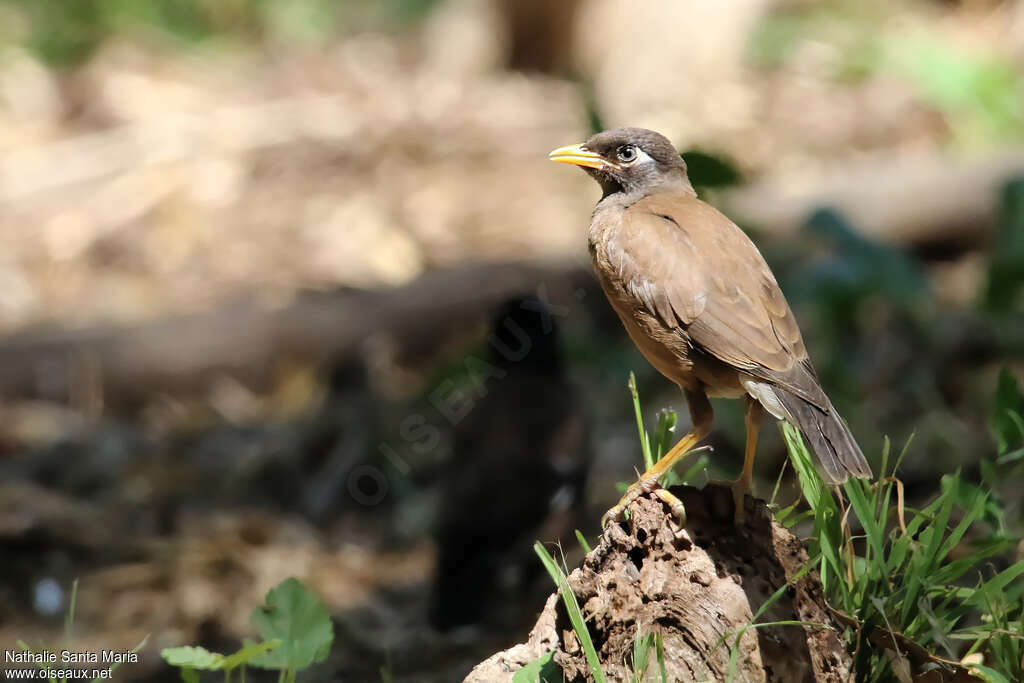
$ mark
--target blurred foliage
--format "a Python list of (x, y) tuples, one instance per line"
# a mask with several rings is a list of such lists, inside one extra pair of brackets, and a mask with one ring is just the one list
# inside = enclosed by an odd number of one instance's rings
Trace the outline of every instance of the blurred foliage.
[(1024, 395), (1016, 378), (1007, 370), (1003, 370), (1000, 375), (989, 421), (990, 430), (995, 438), (1000, 462), (1006, 462), (1024, 458)]
[(584, 102), (587, 121), (587, 128), (592, 136), (608, 128), (600, 111), (595, 90), (593, 84), (585, 78), (579, 78), (580, 82), (579, 86)]
[(800, 59), (800, 49), (813, 44), (817, 47), (813, 61), (817, 67), (820, 60), (836, 82), (854, 82), (878, 75), (892, 75), (903, 79), (913, 86), (922, 103), (941, 113), (949, 126), (953, 141), (964, 146), (982, 146), (1010, 140), (1024, 140), (1024, 75), (1010, 56), (958, 46), (936, 30), (909, 29), (891, 20), (891, 8), (877, 2), (836, 1), (808, 4), (791, 11), (770, 14), (760, 24), (749, 45), (749, 59), (763, 68), (778, 68), (790, 60)]
[(1001, 215), (998, 225), (998, 231), (994, 241), (988, 282), (984, 303), (986, 309), (993, 313), (1006, 313), (1024, 310), (1024, 178), (1011, 181), (1004, 190)]
[(976, 54), (955, 48), (937, 37), (923, 34), (911, 38), (891, 39), (886, 43), (880, 70), (892, 70), (908, 78), (914, 84), (925, 101), (944, 113), (958, 136), (967, 143), (1024, 138), (1024, 79), (1018, 67), (1009, 57), (989, 54)]
[(419, 19), (435, 4), (436, 0), (293, 0), (284, 3), (271, 0), (30, 0), (0, 0), (0, 7), (6, 28), (4, 38), (19, 40), (46, 62), (61, 65), (73, 64), (90, 56), (104, 40), (114, 35), (140, 35), (176, 42), (196, 43), (213, 39), (264, 42), (294, 42), (317, 41), (333, 34), (371, 28), (397, 28)]
[(892, 247), (867, 239), (839, 213), (828, 209), (821, 209), (812, 214), (805, 227), (805, 234), (817, 241), (826, 245), (839, 257), (828, 261), (823, 267), (813, 268), (808, 272), (809, 286), (815, 291), (825, 290), (824, 295), (830, 299), (830, 307), (840, 306), (843, 310), (837, 311), (838, 315), (848, 315), (853, 312), (850, 308), (869, 296), (877, 296), (905, 310), (914, 310), (928, 295), (928, 282), (921, 264), (908, 254)]
[(681, 155), (687, 166), (687, 172), (692, 184), (701, 195), (705, 189), (718, 189), (737, 185), (742, 182), (742, 177), (736, 166), (723, 156), (694, 149), (683, 151)]
[(881, 327), (895, 328), (897, 324), (903, 334), (922, 342), (927, 336), (925, 319), (934, 314), (928, 278), (923, 266), (914, 256), (897, 248), (867, 239), (838, 212), (822, 208), (811, 215), (803, 230), (802, 248), (786, 255), (792, 261), (778, 269), (791, 304), (808, 317), (804, 324), (818, 340), (819, 353), (814, 354), (817, 368), (826, 386), (841, 393), (854, 392), (863, 375), (861, 362), (879, 340), (870, 338)]

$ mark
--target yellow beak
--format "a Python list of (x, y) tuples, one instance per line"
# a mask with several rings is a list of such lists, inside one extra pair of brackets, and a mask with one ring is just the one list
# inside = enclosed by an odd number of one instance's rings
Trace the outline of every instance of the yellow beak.
[(549, 159), (552, 161), (597, 169), (603, 168), (611, 165), (601, 155), (585, 149), (582, 144), (561, 147), (550, 152)]

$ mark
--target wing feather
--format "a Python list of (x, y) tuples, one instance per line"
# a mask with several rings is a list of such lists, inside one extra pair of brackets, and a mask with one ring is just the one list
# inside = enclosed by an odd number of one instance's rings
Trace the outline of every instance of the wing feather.
[[(630, 294), (665, 326), (685, 331), (692, 343), (731, 366), (786, 389), (827, 411), (829, 404), (814, 375), (797, 323), (776, 281), (757, 248), (737, 226), (712, 207), (690, 196), (676, 195), (651, 195), (633, 204), (624, 212), (622, 228), (613, 235), (610, 253), (615, 255), (617, 269)], [(705, 255), (712, 253), (721, 254), (711, 265)]]

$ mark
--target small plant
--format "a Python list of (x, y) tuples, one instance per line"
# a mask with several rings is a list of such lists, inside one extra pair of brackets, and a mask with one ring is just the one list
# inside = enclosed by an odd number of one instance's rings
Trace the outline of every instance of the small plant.
[(554, 652), (549, 652), (521, 667), (513, 676), (512, 683), (554, 683), (563, 679), (560, 670), (553, 660)]
[[(635, 375), (631, 372), (629, 376), (628, 386), (632, 399), (645, 470), (649, 469), (667, 453), (675, 443), (673, 439), (678, 419), (677, 412), (665, 409), (658, 413), (657, 425), (652, 435), (647, 432), (643, 418), (639, 395), (636, 384)], [(682, 475), (678, 474), (673, 470), (665, 474), (660, 481), (661, 486), (667, 487), (693, 482), (700, 473), (706, 472), (708, 463), (707, 455), (702, 454)], [(629, 484), (625, 482), (618, 482), (619, 491), (624, 493)]]
[[(658, 667), (657, 672), (661, 683), (667, 683), (667, 673), (663, 640), (661, 633), (647, 633), (643, 635), (638, 634), (634, 642), (632, 667), (632, 680), (637, 682), (644, 681), (651, 666), (656, 663)], [(653, 663), (651, 657), (652, 651), (654, 655)]]
[(295, 683), (297, 672), (326, 659), (333, 640), (333, 626), (326, 608), (316, 595), (295, 578), (288, 578), (269, 591), (264, 605), (253, 610), (250, 620), (263, 639), (261, 643), (245, 640), (241, 649), (230, 655), (211, 652), (201, 647), (188, 646), (163, 649), (161, 654), (168, 663), (180, 669), (182, 679), (187, 683), (199, 683), (199, 671), (222, 671), (226, 683), (234, 680), (234, 673), (239, 673), (238, 680), (244, 683), (247, 666), (280, 671), (279, 683)]
[(604, 683), (606, 679), (591, 637), (585, 623), (584, 617), (565, 573), (539, 541), (533, 547), (558, 588), (571, 623), (586, 657), (591, 673), (596, 683)]
[[(807, 544), (830, 602), (850, 626), (850, 645), (861, 681), (893, 680), (895, 666), (906, 666), (908, 659), (954, 668), (967, 656), (972, 674), (992, 683), (1024, 680), (1024, 632), (1020, 623), (1024, 612), (1024, 561), (1009, 564), (1005, 559), (1017, 541), (1007, 535), (1003, 509), (992, 492), (965, 481), (959, 472), (942, 477), (940, 493), (920, 511), (905, 506), (902, 482), (895, 476), (906, 447), (890, 470), (888, 442), (885, 446), (880, 477), (875, 481), (851, 480), (842, 486), (843, 496), (837, 500), (821, 479), (797, 430), (784, 424), (783, 432), (809, 511), (797, 515), (795, 505), (778, 512), (777, 517), (790, 527), (809, 515), (814, 524)], [(851, 523), (851, 510), (862, 527), (855, 531)], [(1018, 414), (999, 424), (1017, 425)], [(965, 653), (956, 643), (969, 642)], [(1002, 385), (1003, 394), (1012, 393)]]
[[(886, 440), (877, 481), (852, 480), (843, 485), (840, 496), (824, 484), (797, 429), (782, 424), (782, 430), (804, 499), (776, 511), (776, 518), (790, 528), (810, 522), (807, 544), (811, 559), (793, 580), (817, 568), (829, 602), (845, 630), (859, 681), (891, 681), (909, 670), (910, 663), (956, 670), (988, 683), (1024, 682), (1024, 561), (1010, 563), (1006, 558), (1017, 541), (1007, 534), (1004, 508), (991, 491), (968, 482), (957, 472), (943, 477), (936, 498), (919, 510), (905, 505), (903, 484), (895, 475), (907, 450), (906, 446), (890, 467), (890, 447)], [(1018, 464), (1024, 455), (1024, 395), (1014, 377), (1005, 371), (1000, 379), (990, 425), (998, 446), (998, 460), (981, 464), (984, 482), (1000, 480), (999, 467)], [(564, 572), (539, 542), (534, 547), (556, 584), (595, 681), (606, 680), (583, 616)], [(645, 468), (667, 451), (675, 424), (675, 414), (663, 412), (652, 439), (645, 430), (635, 383), (631, 375), (630, 384)], [(651, 666), (652, 649), (664, 680), (664, 654), (660, 634), (638, 634), (633, 648), (632, 679), (642, 680)], [(735, 645), (747, 629), (774, 626), (826, 627), (797, 621), (757, 623), (759, 616), (786, 591), (788, 585), (780, 587), (753, 617), (751, 625), (722, 638), (722, 645), (737, 653)], [(560, 674), (550, 652), (518, 671), (515, 683), (559, 680)], [(589, 543), (577, 532), (581, 544), (589, 553)], [(735, 671), (735, 654), (730, 655), (730, 673)], [(680, 479), (687, 479), (698, 470), (695, 466)]]

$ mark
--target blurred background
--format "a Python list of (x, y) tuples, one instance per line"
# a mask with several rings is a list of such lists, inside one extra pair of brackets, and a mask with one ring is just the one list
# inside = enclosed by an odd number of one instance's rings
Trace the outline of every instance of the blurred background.
[[(751, 233), (774, 269), (796, 313), (824, 384), (877, 469), (886, 436), (898, 452), (914, 434), (900, 472), (912, 502), (936, 492), (941, 474), (959, 469), (980, 480), (997, 450), (988, 428), (999, 370), (1024, 371), (1024, 3), (993, 0), (648, 2), (504, 0), (0, 0), (0, 645), (59, 643), (73, 579), (80, 579), (75, 625), (80, 648), (128, 649), (150, 634), (141, 662), (118, 672), (126, 681), (178, 680), (158, 657), (162, 647), (194, 643), (231, 652), (252, 631), (247, 615), (278, 580), (298, 575), (324, 599), (337, 625), (333, 654), (308, 680), (458, 680), (482, 658), (522, 640), (551, 588), (529, 546), (561, 538), (570, 561), (579, 554), (574, 528), (589, 536), (641, 459), (626, 377), (634, 370), (647, 420), (666, 407), (687, 415), (681, 395), (634, 350), (591, 275), (583, 234), (599, 188), (581, 172), (547, 162), (548, 151), (617, 124), (656, 128), (683, 150), (700, 193)], [(743, 436), (740, 402), (717, 402), (713, 449), (695, 481), (737, 476)], [(786, 459), (777, 431), (764, 430), (755, 491), (768, 498)], [(1020, 528), (1020, 486), (1006, 483), (1003, 500)], [(778, 498), (787, 505), (797, 495), (785, 473)]]

